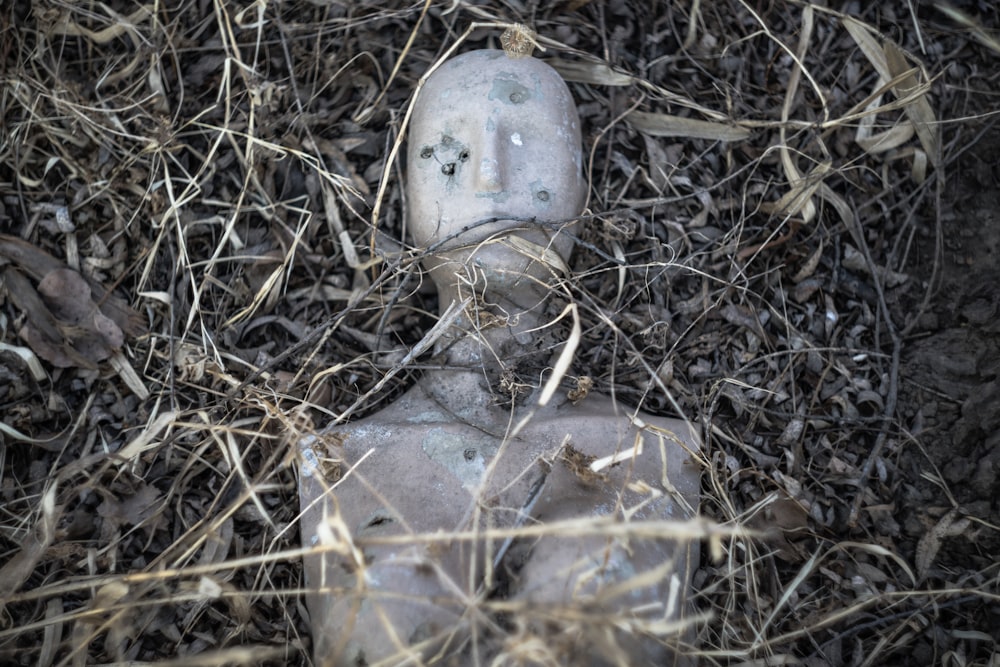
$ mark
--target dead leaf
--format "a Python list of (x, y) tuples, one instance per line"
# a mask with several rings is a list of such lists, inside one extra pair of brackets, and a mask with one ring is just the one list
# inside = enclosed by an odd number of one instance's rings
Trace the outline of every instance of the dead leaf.
[(41, 498), (41, 512), (34, 526), (23, 540), (20, 550), (9, 559), (0, 569), (0, 610), (3, 610), (3, 602), (19, 589), (33, 572), (37, 564), (53, 541), (59, 516), (55, 502), (57, 484), (51, 483)]
[(38, 356), (59, 368), (79, 367), (91, 369), (96, 368), (95, 364), (76, 350), (70, 342), (63, 326), (50, 311), (30, 282), (16, 269), (9, 267), (2, 274), (4, 286), (12, 302), (25, 315), (26, 321), (17, 333)]
[[(0, 233), (0, 258), (5, 258), (14, 264), (26, 275), (40, 282), (48, 273), (61, 269), (68, 269), (65, 263), (30, 243), (16, 237)], [(92, 298), (103, 314), (109, 318), (128, 336), (138, 336), (145, 333), (142, 317), (122, 300), (112, 294), (97, 282), (84, 278), (91, 289)]]
[(921, 70), (910, 66), (904, 53), (893, 41), (883, 40), (881, 44), (871, 28), (854, 18), (848, 17), (843, 20), (844, 26), (883, 81), (900, 81), (893, 88), (893, 92), (899, 100), (906, 101), (905, 112), (914, 129), (927, 156), (933, 166), (939, 166), (940, 158), (940, 142), (939, 125), (934, 112), (927, 97), (928, 88), (925, 75), (918, 79), (915, 73)]
[(611, 86), (624, 86), (631, 85), (635, 79), (626, 73), (614, 70), (611, 66), (603, 62), (589, 61), (573, 61), (557, 58), (549, 58), (544, 61), (554, 68), (566, 81)]
[[(18, 333), (38, 355), (53, 365), (62, 368), (77, 367), (91, 369), (115, 354), (125, 341), (125, 334), (136, 335), (143, 330), (139, 315), (96, 283), (92, 282), (54, 257), (30, 244), (14, 237), (0, 234), (0, 256), (15, 264), (17, 268), (9, 267), (3, 272), (4, 283), (13, 302), (25, 315), (26, 321)], [(37, 290), (21, 272), (38, 280)]]
[(116, 348), (124, 344), (124, 335), (120, 328), (109, 318), (102, 313), (92, 299), (92, 290), (81, 274), (71, 269), (63, 268), (51, 271), (45, 275), (38, 285), (38, 291), (45, 299), (54, 315), (65, 323), (81, 328), (98, 335), (108, 347)]
[(712, 140), (725, 142), (740, 141), (750, 138), (751, 133), (749, 129), (733, 125), (665, 114), (634, 111), (626, 115), (626, 120), (638, 131), (654, 136), (681, 137)]
[(945, 538), (959, 535), (969, 527), (971, 520), (967, 517), (958, 518), (959, 509), (953, 509), (943, 516), (934, 527), (923, 536), (918, 543), (916, 551), (915, 563), (917, 572), (918, 581), (923, 581), (927, 575)]
[(765, 540), (775, 551), (775, 555), (786, 561), (799, 562), (807, 558), (807, 551), (801, 542), (812, 535), (809, 529), (808, 512), (801, 504), (792, 498), (787, 496), (778, 498), (752, 519), (750, 526), (766, 535)]
[[(116, 324), (101, 313), (91, 298), (91, 290), (81, 275), (71, 269), (61, 268), (49, 272), (39, 284), (38, 291), (44, 302), (31, 300), (30, 309), (26, 309), (28, 321), (19, 333), (39, 355), (58, 367), (78, 366), (95, 369), (98, 363), (109, 358), (124, 341), (123, 334)], [(31, 289), (24, 294), (32, 294), (35, 290)], [(43, 329), (35, 328), (40, 323)]]
[(796, 284), (800, 283), (810, 277), (814, 274), (823, 256), (824, 244), (821, 238), (817, 247), (792, 278), (792, 282)]
[(106, 497), (97, 509), (97, 515), (117, 528), (123, 525), (138, 526), (144, 523), (157, 512), (159, 507), (160, 491), (152, 486), (142, 483), (132, 495), (120, 501), (112, 497)]

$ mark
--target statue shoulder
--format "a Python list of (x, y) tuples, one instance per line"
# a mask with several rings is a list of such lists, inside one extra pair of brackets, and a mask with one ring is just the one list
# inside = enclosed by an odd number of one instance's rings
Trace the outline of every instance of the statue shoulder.
[(574, 434), (599, 436), (605, 437), (611, 434), (622, 435), (639, 430), (647, 432), (669, 432), (684, 440), (697, 440), (694, 433), (695, 425), (681, 419), (651, 415), (615, 401), (609, 397), (601, 395), (592, 395), (577, 403), (566, 402), (544, 412), (544, 421), (571, 429)]

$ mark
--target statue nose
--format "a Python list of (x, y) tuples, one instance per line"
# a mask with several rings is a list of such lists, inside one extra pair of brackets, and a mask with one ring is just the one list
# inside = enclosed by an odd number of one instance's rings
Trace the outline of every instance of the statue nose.
[(504, 187), (503, 164), (500, 148), (497, 139), (497, 132), (489, 135), (479, 148), (480, 157), (477, 174), (477, 181), (476, 186), (479, 191), (493, 193), (502, 191)]
[(503, 181), (500, 167), (499, 160), (494, 157), (483, 157), (480, 161), (477, 186), (479, 191), (490, 192), (500, 192), (503, 188)]

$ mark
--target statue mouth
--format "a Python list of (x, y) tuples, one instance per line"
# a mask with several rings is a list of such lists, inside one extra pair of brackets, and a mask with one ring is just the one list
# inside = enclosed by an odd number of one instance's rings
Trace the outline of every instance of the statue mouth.
[(503, 213), (498, 213), (493, 216), (480, 217), (464, 224), (454, 220), (447, 226), (456, 230), (446, 236), (439, 233), (438, 240), (432, 245), (442, 249), (449, 249), (457, 247), (467, 247), (471, 245), (489, 242), (510, 235), (538, 235), (540, 225), (536, 218), (513, 216)]
[[(525, 217), (505, 215), (501, 216), (481, 218), (465, 226), (458, 232), (442, 242), (440, 249), (450, 250), (461, 248), (469, 249), (476, 246), (501, 245), (511, 248), (521, 254), (526, 252), (537, 259), (544, 257), (546, 263), (559, 265), (564, 268), (576, 242), (575, 235), (568, 230), (577, 222), (577, 218), (553, 220), (541, 219), (531, 216)], [(555, 262), (551, 261), (552, 256), (559, 259)]]

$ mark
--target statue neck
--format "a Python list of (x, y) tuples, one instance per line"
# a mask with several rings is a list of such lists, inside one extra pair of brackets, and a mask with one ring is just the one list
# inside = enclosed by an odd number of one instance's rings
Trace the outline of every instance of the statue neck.
[(457, 316), (436, 344), (435, 352), (443, 355), (447, 365), (453, 367), (481, 368), (485, 365), (498, 364), (527, 349), (540, 334), (536, 330), (545, 324), (547, 305), (552, 289), (549, 284), (552, 272), (544, 265), (495, 244), (440, 253), (423, 261), (438, 290), (440, 315), (444, 318), (453, 304), (469, 303)]
[(547, 324), (548, 288), (521, 289), (515, 296), (488, 291), (473, 293), (466, 285), (454, 289), (439, 289), (440, 316), (447, 317), (449, 309), (469, 300), (466, 309), (457, 315), (435, 344), (435, 352), (448, 367), (453, 369), (466, 368), (481, 373), (483, 368), (501, 366), (503, 361), (517, 357), (520, 352), (529, 350), (542, 333), (537, 330)]
[(448, 322), (435, 343), (434, 369), (425, 372), (419, 383), (421, 390), (441, 407), (472, 423), (488, 424), (491, 430), (502, 433), (511, 417), (511, 410), (533, 392), (550, 363), (552, 352), (545, 326), (552, 317), (548, 305), (552, 289), (542, 281), (530, 278), (514, 281), (478, 281), (452, 271), (447, 274), (440, 267), (429, 274), (438, 288), (441, 322)]

